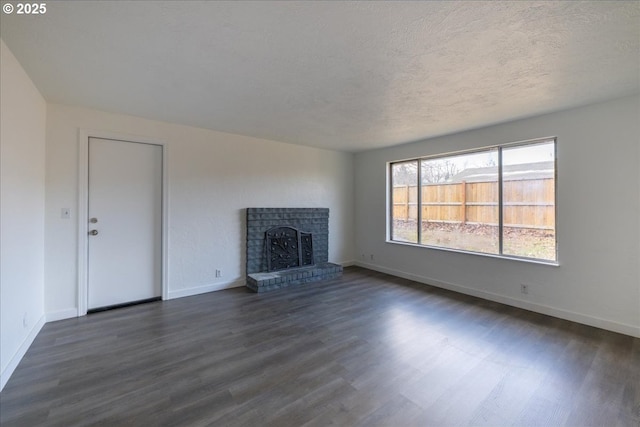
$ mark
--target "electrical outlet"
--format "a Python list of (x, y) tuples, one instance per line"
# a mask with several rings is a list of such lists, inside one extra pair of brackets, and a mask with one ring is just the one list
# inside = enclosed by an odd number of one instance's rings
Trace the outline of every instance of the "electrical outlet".
[(216, 278), (220, 278), (221, 276), (221, 270), (217, 269), (215, 271), (215, 276)]
[(521, 284), (521, 293), (524, 294), (528, 294), (529, 292), (529, 286), (525, 284)]
[(374, 261), (374, 255), (372, 254), (370, 254), (370, 260), (373, 261)]

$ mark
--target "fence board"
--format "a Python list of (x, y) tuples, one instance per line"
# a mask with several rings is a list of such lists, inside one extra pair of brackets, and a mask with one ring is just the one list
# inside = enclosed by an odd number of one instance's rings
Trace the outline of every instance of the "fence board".
[[(498, 222), (498, 181), (487, 182), (432, 184), (422, 185), (422, 221), (490, 224), (495, 226)], [(504, 226), (543, 229), (555, 229), (555, 186), (553, 177), (544, 179), (511, 181), (503, 181)], [(394, 219), (417, 220), (417, 186), (394, 186), (392, 193), (392, 211)]]

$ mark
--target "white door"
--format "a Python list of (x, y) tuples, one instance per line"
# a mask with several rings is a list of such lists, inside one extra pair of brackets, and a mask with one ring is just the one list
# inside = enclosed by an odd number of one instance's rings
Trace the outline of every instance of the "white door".
[(89, 137), (88, 228), (88, 310), (145, 300), (161, 296), (162, 228), (162, 146), (156, 145)]

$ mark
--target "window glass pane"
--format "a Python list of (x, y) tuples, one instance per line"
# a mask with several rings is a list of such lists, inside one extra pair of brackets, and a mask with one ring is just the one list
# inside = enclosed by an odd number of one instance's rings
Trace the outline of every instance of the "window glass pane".
[(498, 215), (498, 149), (493, 149), (481, 152), (421, 160), (422, 194), (422, 224), (421, 243), (426, 245), (494, 254), (499, 253)]
[(503, 197), (503, 254), (556, 261), (555, 214), (555, 141), (536, 144), (503, 148), (502, 153)]
[(417, 177), (418, 160), (414, 161), (391, 164), (391, 179), (392, 183), (391, 194), (391, 202), (392, 206), (391, 211), (392, 218), (391, 223), (391, 240), (415, 243), (418, 241), (417, 232), (417, 191), (418, 175)]

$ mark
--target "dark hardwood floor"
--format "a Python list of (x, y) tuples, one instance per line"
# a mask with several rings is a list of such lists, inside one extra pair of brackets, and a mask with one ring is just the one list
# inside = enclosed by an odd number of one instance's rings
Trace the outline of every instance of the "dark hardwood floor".
[(174, 300), (124, 308), (46, 324), (0, 395), (0, 421), (3, 426), (129, 425), (134, 426), (329, 426), (640, 426), (640, 339), (610, 332), (434, 288), (359, 268), (347, 268), (342, 279), (264, 294), (252, 294), (240, 288)]

